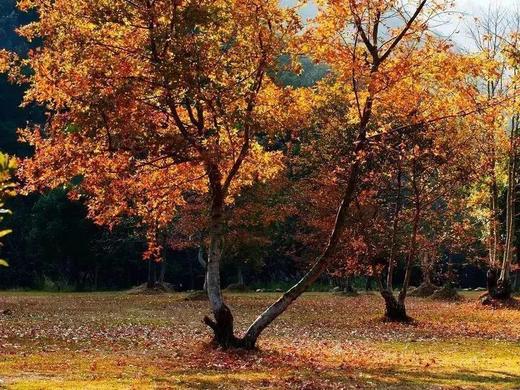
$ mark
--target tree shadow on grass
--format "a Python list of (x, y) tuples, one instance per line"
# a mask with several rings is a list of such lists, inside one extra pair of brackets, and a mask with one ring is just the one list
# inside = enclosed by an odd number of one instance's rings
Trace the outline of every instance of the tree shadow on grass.
[[(444, 370), (437, 368), (428, 369), (428, 368), (421, 369), (417, 367), (407, 369), (393, 366), (388, 368), (363, 370), (359, 370), (358, 375), (366, 378), (365, 384), (377, 389), (404, 389), (408, 388), (413, 389), (429, 389), (433, 387), (442, 386), (442, 388), (483, 388), (494, 389), (498, 387), (516, 389), (520, 388), (520, 375), (518, 375), (507, 372), (492, 370), (487, 370), (475, 371), (463, 369)], [(324, 374), (339, 384), (344, 380), (344, 374), (340, 371), (328, 371)]]
[(290, 388), (329, 389), (351, 386), (358, 388), (389, 389), (428, 389), (439, 386), (446, 388), (486, 388), (493, 389), (498, 387), (511, 388), (520, 388), (520, 377), (507, 374), (490, 375), (468, 371), (462, 371), (451, 373), (435, 373), (392, 371), (375, 372), (323, 371), (316, 371), (303, 369), (296, 371), (286, 371), (278, 372), (274, 370), (260, 372), (256, 371), (248, 371), (223, 373), (219, 371), (213, 371), (201, 373), (196, 371), (175, 373), (170, 377), (157, 380), (157, 384), (167, 386), (181, 386), (188, 389), (235, 389)]
[(348, 368), (326, 370), (302, 366), (301, 368), (291, 367), (277, 367), (252, 370), (218, 370), (200, 371), (194, 370), (178, 372), (158, 380), (158, 384), (169, 386), (179, 386), (190, 389), (248, 389), (283, 388), (332, 389), (350, 387), (366, 389), (428, 389), (441, 387), (445, 389), (473, 388), (472, 389), (520, 388), (520, 376), (506, 372), (489, 370), (483, 371), (460, 370), (446, 371), (436, 371), (432, 369), (406, 369), (399, 367), (386, 367), (379, 369)]

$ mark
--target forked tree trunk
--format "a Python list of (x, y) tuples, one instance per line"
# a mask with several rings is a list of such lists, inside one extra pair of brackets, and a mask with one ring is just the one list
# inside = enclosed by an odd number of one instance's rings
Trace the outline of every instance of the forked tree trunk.
[[(390, 284), (392, 279), (389, 277), (386, 288), (384, 288), (380, 282), (380, 291), (385, 303), (385, 320), (393, 322), (408, 322), (412, 319), (407, 315), (405, 302), (411, 278), (412, 267), (417, 251), (417, 238), (419, 230), (419, 225), (421, 217), (420, 193), (417, 181), (417, 175), (416, 166), (414, 163), (414, 172), (412, 180), (414, 193), (414, 200), (415, 208), (412, 233), (410, 239), (410, 249), (407, 258), (405, 269), (405, 274), (402, 287), (397, 298), (395, 297), (392, 284)], [(400, 206), (396, 210), (394, 217), (394, 228), (393, 239), (396, 238), (395, 233), (398, 225)], [(401, 203), (400, 191), (401, 193), (401, 175), (398, 175), (398, 185), (399, 195), (396, 200)], [(389, 266), (389, 273), (391, 270), (390, 265), (395, 262), (391, 255)]]
[(489, 269), (487, 273), (487, 284), (488, 294), (492, 299), (497, 300), (505, 301), (511, 298), (512, 288), (509, 279), (503, 280), (499, 278), (498, 272), (494, 269)]
[[(406, 34), (425, 6), (428, 0), (422, 0), (408, 21), (405, 27), (382, 54), (378, 53), (377, 31), (375, 34), (374, 43), (370, 43), (364, 32), (360, 20), (356, 19), (355, 23), (359, 32), (363, 32), (365, 44), (372, 56), (371, 80), (368, 87), (369, 94), (366, 99), (360, 119), (358, 136), (355, 145), (353, 160), (342, 201), (338, 209), (334, 226), (325, 249), (302, 279), (291, 288), (257, 318), (247, 330), (242, 339), (237, 339), (233, 334), (233, 318), (229, 309), (223, 302), (220, 290), (220, 281), (218, 276), (218, 262), (220, 261), (222, 232), (217, 234), (219, 230), (218, 226), (222, 227), (222, 222), (218, 223), (217, 214), (212, 214), (212, 228), (210, 250), (210, 258), (208, 262), (208, 292), (216, 321), (206, 318), (206, 323), (214, 329), (216, 341), (223, 346), (236, 345), (243, 348), (254, 349), (261, 332), (282, 313), (323, 274), (336, 253), (336, 249), (347, 226), (350, 206), (358, 188), (362, 169), (362, 162), (367, 143), (367, 131), (372, 115), (373, 102), (375, 89), (373, 83), (380, 66), (388, 57)], [(211, 168), (208, 173), (210, 184), (215, 182), (212, 178)], [(215, 188), (212, 184), (213, 204), (215, 201)]]
[[(350, 206), (358, 187), (362, 166), (361, 160), (357, 157), (352, 165), (342, 201), (338, 209), (334, 226), (324, 251), (316, 260), (314, 264), (301, 280), (285, 293), (256, 319), (247, 330), (242, 339), (235, 337), (233, 331), (233, 315), (223, 300), (220, 285), (219, 265), (222, 251), (223, 219), (222, 215), (224, 206), (224, 198), (220, 199), (215, 195), (220, 187), (218, 185), (212, 186), (212, 203), (210, 237), (210, 244), (207, 269), (207, 281), (208, 293), (215, 320), (205, 317), (204, 322), (214, 330), (214, 342), (223, 348), (236, 347), (247, 349), (255, 349), (259, 335), (324, 273), (335, 253), (338, 245), (347, 225)], [(368, 97), (364, 117), (362, 121), (360, 135), (356, 144), (355, 155), (359, 155), (366, 147), (366, 130), (372, 106), (372, 99)], [(218, 180), (212, 179), (209, 171), (210, 183)]]
[(397, 247), (397, 240), (402, 204), (402, 168), (400, 162), (398, 162), (397, 183), (397, 193), (393, 218), (391, 243), (390, 254), (388, 262), (387, 276), (386, 281), (386, 287), (383, 283), (380, 276), (378, 276), (377, 280), (381, 296), (382, 296), (385, 302), (385, 312), (384, 316), (385, 320), (393, 322), (402, 322), (408, 320), (404, 303), (400, 304), (394, 295), (393, 288), (393, 275), (395, 266)]
[(211, 217), (209, 233), (210, 242), (209, 243), (206, 278), (207, 292), (214, 318), (205, 317), (204, 322), (214, 331), (214, 343), (224, 348), (239, 346), (238, 340), (234, 335), (234, 320), (231, 311), (224, 301), (221, 288), (220, 277), (220, 266), (222, 251), (224, 228), (224, 195), (221, 184), (221, 177), (217, 167), (208, 167), (208, 175), (211, 187)]
[(385, 303), (385, 309), (384, 320), (391, 322), (409, 322), (410, 320), (406, 312), (405, 302), (400, 300), (396, 299), (393, 293), (386, 290), (382, 290), (381, 294), (384, 299)]

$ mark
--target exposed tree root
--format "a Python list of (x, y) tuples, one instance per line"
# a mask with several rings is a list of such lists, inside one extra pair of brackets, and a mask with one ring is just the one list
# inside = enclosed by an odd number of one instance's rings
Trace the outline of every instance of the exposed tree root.
[(382, 321), (386, 323), (396, 323), (407, 324), (411, 325), (416, 324), (416, 321), (411, 317), (407, 315), (403, 316), (399, 315), (399, 316), (392, 315), (394, 316), (389, 316), (386, 312), (385, 314), (382, 318)]
[(229, 308), (225, 304), (216, 312), (214, 312), (215, 319), (211, 319), (209, 316), (204, 317), (203, 322), (213, 330), (214, 338), (213, 336), (212, 345), (217, 348), (228, 349), (235, 349), (252, 350), (256, 349), (256, 344), (257, 338), (239, 338), (234, 335), (234, 331), (233, 316)]

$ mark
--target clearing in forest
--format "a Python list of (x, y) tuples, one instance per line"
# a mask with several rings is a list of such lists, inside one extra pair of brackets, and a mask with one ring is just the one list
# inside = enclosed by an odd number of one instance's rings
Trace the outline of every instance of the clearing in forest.
[[(461, 302), (446, 303), (411, 297), (409, 312), (418, 321), (411, 325), (382, 323), (383, 301), (377, 294), (345, 297), (322, 293), (308, 293), (266, 331), (260, 341), (258, 352), (239, 352), (215, 350), (207, 346), (211, 336), (200, 318), (209, 311), (208, 302), (183, 300), (184, 294), (141, 296), (113, 293), (72, 294), (4, 293), (0, 299), (0, 307), (10, 309), (11, 315), (0, 316), (0, 385), (10, 389), (147, 389), (151, 388), (228, 389), (296, 388), (317, 389), (365, 388), (370, 389), (464, 389), (468, 388), (513, 389), (520, 387), (520, 310), (489, 310), (476, 304), (477, 294), (466, 294)], [(228, 294), (229, 303), (238, 312), (237, 328), (242, 329), (274, 298), (274, 294)]]

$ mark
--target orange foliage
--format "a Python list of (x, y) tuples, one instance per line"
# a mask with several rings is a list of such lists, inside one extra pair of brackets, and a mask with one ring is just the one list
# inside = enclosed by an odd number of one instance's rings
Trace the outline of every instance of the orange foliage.
[(115, 0), (20, 1), (21, 9), (36, 9), (40, 16), (39, 20), (19, 30), (28, 39), (43, 38), (44, 46), (32, 51), (24, 63), (34, 69), (25, 103), (35, 101), (45, 106), (50, 113), (46, 127), (22, 131), (21, 138), (35, 147), (35, 156), (22, 162), (20, 175), (26, 180), (26, 192), (69, 185), (71, 197), (85, 200), (91, 217), (96, 223), (112, 227), (123, 216), (138, 216), (148, 228), (150, 245), (147, 257), (160, 257), (160, 247), (154, 238), (159, 230), (167, 226), (186, 203), (187, 194), (196, 193), (202, 196), (210, 192), (208, 172), (216, 172), (228, 205), (240, 192), (242, 187), (274, 177), (283, 167), (280, 153), (266, 150), (256, 139), (256, 134), (270, 130), (270, 110), (276, 99), (285, 93), (268, 78), (267, 71), (278, 65), (276, 60), (299, 23), (294, 11), (279, 9), (277, 1), (135, 1)]

